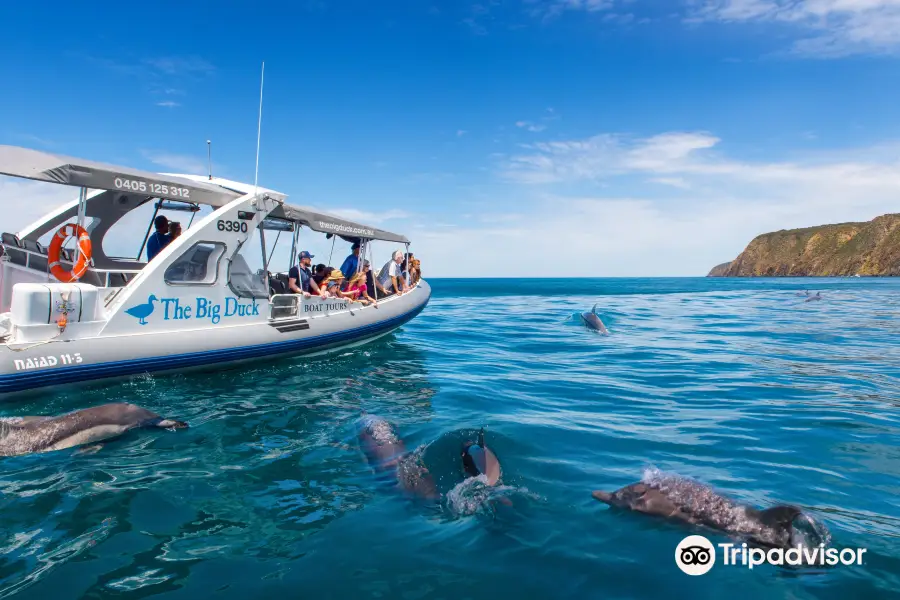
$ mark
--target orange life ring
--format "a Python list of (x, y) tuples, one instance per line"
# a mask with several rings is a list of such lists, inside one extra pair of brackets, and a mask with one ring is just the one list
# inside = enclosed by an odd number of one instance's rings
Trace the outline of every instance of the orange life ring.
[[(85, 274), (88, 269), (91, 260), (92, 248), (88, 231), (76, 224), (64, 224), (53, 237), (48, 251), (48, 255), (50, 271), (59, 281), (67, 283), (77, 280)], [(63, 243), (70, 237), (78, 237), (79, 257), (71, 272), (64, 269), (60, 263), (60, 256)]]

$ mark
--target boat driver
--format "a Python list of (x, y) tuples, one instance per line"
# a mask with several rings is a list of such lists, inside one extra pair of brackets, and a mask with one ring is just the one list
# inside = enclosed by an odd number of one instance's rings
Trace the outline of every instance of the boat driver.
[(172, 241), (172, 237), (169, 233), (169, 223), (167, 218), (163, 215), (158, 215), (154, 221), (156, 231), (150, 235), (146, 245), (148, 263), (163, 249)]
[(313, 278), (310, 268), (311, 264), (311, 260), (314, 256), (305, 250), (298, 253), (299, 265), (291, 267), (288, 276), (288, 287), (291, 293), (303, 294), (307, 299), (313, 294), (319, 295), (321, 290)]

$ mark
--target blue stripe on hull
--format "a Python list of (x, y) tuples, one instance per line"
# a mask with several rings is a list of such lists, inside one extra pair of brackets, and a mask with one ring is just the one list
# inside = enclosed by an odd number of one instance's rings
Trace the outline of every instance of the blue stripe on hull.
[(258, 345), (131, 360), (119, 361), (16, 374), (0, 375), (0, 395), (53, 385), (115, 377), (155, 371), (201, 366), (213, 363), (221, 364), (274, 355), (316, 351), (364, 339), (401, 326), (419, 314), (427, 306), (427, 300), (423, 304), (408, 312), (381, 322), (349, 330), (295, 340)]

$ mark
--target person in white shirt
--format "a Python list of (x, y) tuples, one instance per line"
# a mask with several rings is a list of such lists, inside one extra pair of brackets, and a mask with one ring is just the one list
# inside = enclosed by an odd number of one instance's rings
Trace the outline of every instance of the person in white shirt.
[(393, 254), (391, 259), (381, 269), (378, 276), (378, 281), (388, 292), (401, 294), (407, 291), (407, 286), (405, 281), (401, 274), (400, 265), (403, 260), (403, 252), (397, 249)]

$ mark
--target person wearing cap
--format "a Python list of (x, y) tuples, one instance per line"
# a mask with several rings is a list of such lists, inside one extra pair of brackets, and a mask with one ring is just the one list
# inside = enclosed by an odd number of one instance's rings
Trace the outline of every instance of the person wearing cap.
[(341, 285), (344, 279), (343, 273), (338, 269), (333, 269), (327, 279), (323, 281), (323, 286), (320, 292), (320, 296), (324, 298), (329, 298), (344, 299), (348, 302), (354, 298), (354, 294), (350, 293), (346, 293), (341, 290)]
[(288, 287), (290, 292), (301, 294), (309, 298), (311, 294), (320, 294), (320, 289), (313, 278), (310, 270), (311, 260), (314, 257), (308, 251), (304, 250), (299, 253), (298, 257), (300, 265), (291, 267), (288, 276)]
[(351, 253), (345, 260), (339, 269), (348, 279), (354, 276), (358, 270), (359, 265), (360, 243), (358, 242), (354, 242), (351, 248)]
[(164, 248), (173, 240), (169, 233), (169, 223), (167, 218), (163, 215), (158, 215), (154, 221), (156, 231), (149, 237), (146, 247), (147, 251), (147, 260), (150, 261)]

